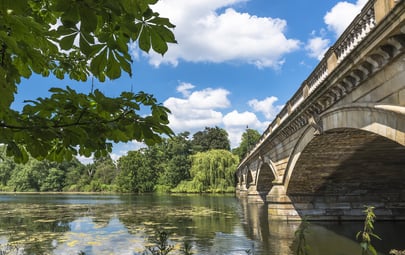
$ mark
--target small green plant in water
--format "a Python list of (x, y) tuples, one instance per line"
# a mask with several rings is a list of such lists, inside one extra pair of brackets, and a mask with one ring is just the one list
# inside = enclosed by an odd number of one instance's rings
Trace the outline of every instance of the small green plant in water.
[[(174, 246), (168, 244), (168, 239), (169, 235), (167, 232), (163, 231), (157, 231), (157, 235), (156, 236), (152, 241), (157, 245), (153, 247), (147, 247), (147, 250), (153, 255), (166, 255), (171, 251), (173, 250)], [(143, 254), (145, 255), (148, 254), (144, 252)]]
[(307, 243), (306, 239), (306, 235), (309, 231), (308, 229), (310, 224), (306, 218), (304, 217), (302, 220), (301, 224), (295, 232), (295, 238), (293, 244), (293, 248), (295, 255), (309, 255), (310, 247)]
[(374, 207), (372, 206), (366, 206), (366, 208), (363, 212), (367, 215), (364, 222), (364, 226), (363, 230), (358, 232), (356, 236), (356, 239), (360, 241), (360, 245), (362, 250), (362, 255), (369, 255), (367, 254), (377, 255), (377, 252), (371, 242), (372, 237), (373, 237), (380, 240), (382, 239), (372, 231), (374, 231), (374, 222), (376, 217), (374, 213)]

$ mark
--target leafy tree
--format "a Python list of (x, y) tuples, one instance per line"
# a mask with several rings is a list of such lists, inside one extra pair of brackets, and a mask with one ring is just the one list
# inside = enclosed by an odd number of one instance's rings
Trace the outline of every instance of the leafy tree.
[(228, 137), (228, 133), (223, 129), (216, 126), (216, 127), (212, 128), (208, 127), (205, 127), (204, 131), (200, 131), (196, 132), (193, 136), (192, 143), (192, 148), (194, 152), (202, 152), (207, 151), (213, 149), (219, 149), (230, 150), (230, 142)]
[(192, 163), (190, 173), (192, 180), (190, 181), (183, 181), (173, 190), (180, 192), (227, 192), (234, 191), (235, 183), (234, 173), (239, 162), (238, 158), (230, 152), (226, 150), (212, 150), (205, 152), (200, 152), (192, 156)]
[(64, 187), (64, 191), (80, 191), (81, 186), (82, 187), (89, 182), (87, 179), (87, 175), (86, 166), (84, 165), (75, 158), (74, 158), (70, 161), (65, 161), (59, 164), (59, 169), (61, 169), (65, 174)]
[(164, 152), (165, 152), (165, 156), (166, 162), (162, 168), (163, 170), (160, 175), (158, 182), (163, 191), (167, 191), (176, 186), (183, 180), (189, 179), (190, 177), (189, 171), (191, 166), (191, 163), (189, 155), (191, 155), (191, 143), (188, 138), (190, 132), (183, 132), (167, 140)]
[(9, 180), (7, 186), (11, 187), (15, 191), (40, 191), (41, 186), (43, 181), (48, 173), (48, 167), (47, 163), (43, 161), (41, 162), (37, 160), (31, 159), (26, 165), (18, 164), (16, 165), (12, 172)]
[(141, 149), (137, 151), (131, 151), (125, 156), (120, 157), (118, 161), (118, 174), (115, 183), (119, 192), (149, 192), (153, 191), (157, 180), (157, 175), (156, 171), (155, 166), (152, 162), (156, 163), (155, 159), (155, 155), (148, 149)]
[(48, 170), (48, 174), (47, 175), (43, 181), (40, 188), (40, 191), (45, 191), (59, 192), (63, 190), (65, 183), (65, 172), (60, 169), (53, 167)]
[(11, 173), (13, 169), (14, 169), (16, 164), (15, 163), (10, 157), (6, 157), (5, 152), (5, 148), (4, 146), (0, 146), (0, 181), (1, 189), (3, 190), (6, 188), (8, 180), (10, 179)]
[[(106, 80), (119, 78), (123, 71), (132, 76), (131, 60), (128, 43), (137, 42), (140, 49), (146, 52), (153, 51), (163, 54), (168, 50), (168, 43), (177, 43), (171, 30), (175, 26), (166, 18), (161, 17), (150, 8), (158, 0), (89, 0), (77, 1), (55, 0), (18, 0), (18, 1), (0, 1), (0, 96), (0, 144), (6, 144), (6, 153), (18, 162), (27, 162), (29, 154), (35, 158), (59, 161), (68, 160), (77, 155), (104, 157), (112, 150), (112, 142), (126, 142), (134, 139), (150, 144), (160, 141), (160, 135), (173, 133), (168, 126), (168, 116), (169, 110), (157, 102), (153, 96), (142, 92), (136, 93), (124, 92), (117, 98), (108, 97), (98, 90), (92, 91), (88, 94), (79, 93), (70, 88), (50, 88), (51, 97), (27, 101), (23, 109), (19, 111), (10, 108), (22, 78), (28, 79), (34, 74), (46, 77), (52, 75), (60, 79), (67, 77), (72, 80), (85, 81), (91, 76), (102, 82)], [(144, 107), (149, 114), (137, 114)]]
[(104, 157), (106, 158), (102, 158), (95, 160), (94, 165), (95, 168), (94, 179), (98, 180), (102, 183), (104, 184), (108, 184), (108, 185), (112, 183), (117, 173), (117, 169), (111, 157)]
[(239, 146), (240, 147), (235, 148), (233, 151), (234, 154), (239, 156), (239, 159), (242, 159), (246, 156), (247, 152), (251, 150), (259, 140), (261, 136), (259, 132), (256, 130), (250, 129), (246, 129), (246, 130), (242, 135), (241, 142)]

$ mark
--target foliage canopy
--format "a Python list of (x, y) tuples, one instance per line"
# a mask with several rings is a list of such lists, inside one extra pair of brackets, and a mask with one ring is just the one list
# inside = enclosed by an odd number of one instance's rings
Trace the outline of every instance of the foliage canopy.
[(239, 146), (233, 150), (233, 153), (239, 156), (239, 159), (242, 160), (247, 154), (250, 150), (254, 148), (255, 144), (259, 141), (261, 135), (260, 134), (257, 130), (247, 128), (243, 134), (242, 135), (241, 142)]
[[(177, 43), (171, 29), (175, 27), (167, 18), (161, 17), (150, 8), (158, 0), (89, 0), (77, 1), (55, 0), (2, 0), (0, 4), (0, 109), (0, 143), (5, 145), (7, 156), (13, 156), (17, 162), (27, 162), (28, 153), (38, 159), (48, 159), (58, 161), (69, 160), (76, 155), (103, 157), (111, 152), (112, 142), (126, 142), (134, 139), (150, 145), (160, 140), (160, 135), (173, 133), (168, 126), (168, 109), (158, 103), (153, 96), (142, 92), (138, 93), (124, 92), (117, 98), (111, 98), (96, 90), (87, 94), (79, 93), (70, 88), (52, 88), (50, 97), (27, 101), (25, 106), (20, 112), (11, 108), (15, 94), (23, 78), (28, 79), (34, 74), (46, 77), (52, 75), (60, 79), (67, 77), (72, 80), (85, 81), (91, 76), (101, 81), (118, 78), (125, 72), (132, 76), (131, 57), (128, 44), (137, 42), (140, 49), (146, 52), (152, 50), (163, 55), (168, 49), (168, 43)], [(151, 115), (143, 117), (136, 113), (145, 105)]]
[(197, 132), (193, 135), (192, 146), (192, 150), (195, 152), (202, 152), (207, 151), (213, 149), (219, 149), (230, 150), (230, 142), (228, 136), (228, 134), (225, 129), (217, 127), (207, 127), (202, 131)]

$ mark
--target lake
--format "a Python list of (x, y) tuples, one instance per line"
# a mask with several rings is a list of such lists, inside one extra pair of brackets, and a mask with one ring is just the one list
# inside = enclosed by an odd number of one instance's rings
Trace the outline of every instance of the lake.
[[(123, 255), (141, 254), (146, 251), (146, 247), (156, 245), (152, 239), (158, 230), (169, 233), (169, 243), (175, 248), (169, 254), (183, 254), (181, 250), (185, 241), (191, 244), (193, 254), (253, 254), (260, 255), (283, 254), (294, 254), (291, 248), (295, 232), (299, 226), (300, 222), (271, 222), (267, 220), (266, 208), (259, 204), (248, 204), (232, 195), (159, 195), (155, 194), (135, 195), (56, 194), (0, 194), (0, 254), (62, 254), (71, 255), (84, 254), (88, 255), (117, 254)], [(311, 254), (346, 255), (361, 254), (359, 245), (355, 240), (356, 233), (362, 229), (362, 222), (310, 222), (306, 238)], [(391, 248), (405, 249), (405, 222), (376, 222), (375, 231), (383, 240), (373, 242), (381, 254), (387, 254)]]

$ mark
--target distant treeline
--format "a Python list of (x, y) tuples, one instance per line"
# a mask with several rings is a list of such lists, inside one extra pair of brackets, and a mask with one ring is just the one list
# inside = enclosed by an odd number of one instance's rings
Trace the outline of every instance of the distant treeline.
[(85, 165), (75, 159), (69, 162), (60, 163), (31, 159), (25, 164), (17, 164), (10, 158), (5, 156), (0, 146), (0, 191), (37, 192), (169, 192), (233, 192), (235, 185), (234, 174), (239, 161), (260, 137), (258, 132), (248, 128), (242, 136), (242, 141), (239, 147), (231, 151), (227, 132), (223, 129), (216, 127), (212, 128), (206, 127), (205, 130), (197, 132), (190, 138), (190, 132), (184, 132), (165, 140), (161, 143), (134, 151), (130, 151), (115, 162), (109, 157), (95, 159), (93, 163)]

